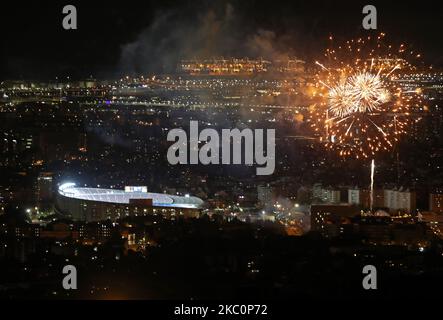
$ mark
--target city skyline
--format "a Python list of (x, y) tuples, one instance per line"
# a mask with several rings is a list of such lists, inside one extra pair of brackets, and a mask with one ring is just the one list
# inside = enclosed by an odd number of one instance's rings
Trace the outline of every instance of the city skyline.
[[(194, 311), (203, 316), (212, 312), (208, 306), (193, 310), (190, 301), (244, 299), (256, 301), (314, 299), (372, 299), (437, 298), (443, 274), (443, 49), (439, 33), (443, 26), (442, 14), (428, 1), (387, 4), (376, 0), (364, 14), (366, 3), (318, 1), (184, 1), (166, 0), (102, 4), (77, 1), (68, 4), (14, 4), (0, 16), (0, 25), (5, 31), (0, 59), (0, 299), (114, 299), (171, 300), (181, 302), (164, 311), (170, 316)], [(241, 305), (238, 312), (253, 312), (250, 305)], [(371, 24), (365, 17), (372, 14)]]

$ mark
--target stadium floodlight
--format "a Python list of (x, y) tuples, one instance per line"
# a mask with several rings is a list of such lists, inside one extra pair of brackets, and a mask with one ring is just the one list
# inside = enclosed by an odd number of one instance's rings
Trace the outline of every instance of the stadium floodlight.
[(73, 187), (77, 184), (70, 182), (66, 183), (64, 183), (59, 186), (59, 190), (62, 191), (69, 188)]

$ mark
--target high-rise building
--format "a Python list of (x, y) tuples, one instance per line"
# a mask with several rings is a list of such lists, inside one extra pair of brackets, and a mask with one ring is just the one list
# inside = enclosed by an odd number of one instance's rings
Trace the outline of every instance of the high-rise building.
[[(370, 190), (364, 189), (348, 189), (348, 204), (360, 206), (364, 208), (370, 208)], [(384, 191), (376, 188), (373, 192), (373, 208), (379, 208), (384, 207)]]
[(320, 201), (320, 202), (325, 203), (333, 204), (340, 203), (341, 199), (341, 195), (340, 190), (336, 190), (329, 188), (324, 188), (319, 184), (315, 184), (313, 187), (313, 198)]
[(37, 179), (36, 194), (37, 202), (39, 206), (46, 205), (53, 199), (53, 180), (52, 173), (48, 172), (41, 172)]
[(352, 205), (363, 205), (363, 206), (367, 204), (369, 199), (369, 192), (366, 191), (368, 190), (354, 189), (349, 189), (348, 192), (348, 203)]
[(384, 201), (385, 207), (389, 208), (392, 211), (400, 210), (410, 212), (414, 211), (416, 208), (416, 196), (415, 192), (412, 192), (408, 190), (403, 191), (401, 190), (393, 190), (386, 189), (384, 192)]

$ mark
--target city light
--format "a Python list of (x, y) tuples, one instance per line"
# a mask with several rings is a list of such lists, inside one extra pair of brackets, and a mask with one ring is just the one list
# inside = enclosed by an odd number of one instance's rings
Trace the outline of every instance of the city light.
[[(439, 295), (443, 278), (443, 53), (441, 10), (427, 0), (416, 3), (378, 3), (370, 5), (340, 1), (266, 1), (195, 0), (101, 3), (83, 1), (64, 6), (41, 5), (12, 2), (1, 12), (2, 36), (0, 79), (0, 300), (77, 300), (132, 299), (143, 301), (145, 314), (156, 314), (157, 304), (166, 318), (245, 318), (283, 318), (300, 310), (309, 312), (337, 310), (345, 314), (356, 300), (384, 302), (369, 305), (393, 306), (396, 311), (411, 309), (388, 300), (417, 297), (431, 307)], [(312, 299), (317, 307), (309, 308), (303, 301)], [(121, 308), (128, 318), (134, 308)], [(291, 300), (277, 307), (273, 301)], [(172, 300), (172, 304), (158, 304), (158, 300)], [(322, 302), (333, 299), (332, 309)], [(50, 306), (44, 315), (54, 313)]]

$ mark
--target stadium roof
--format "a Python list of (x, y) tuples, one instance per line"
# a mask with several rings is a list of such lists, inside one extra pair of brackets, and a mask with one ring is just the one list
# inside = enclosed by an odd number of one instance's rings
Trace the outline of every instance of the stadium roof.
[(204, 201), (199, 198), (192, 196), (178, 196), (165, 194), (145, 192), (125, 192), (125, 190), (97, 188), (87, 188), (77, 187), (72, 183), (66, 183), (59, 187), (58, 192), (63, 196), (76, 199), (110, 203), (117, 204), (129, 204), (130, 199), (152, 199), (153, 206), (164, 207), (193, 208), (200, 208)]

